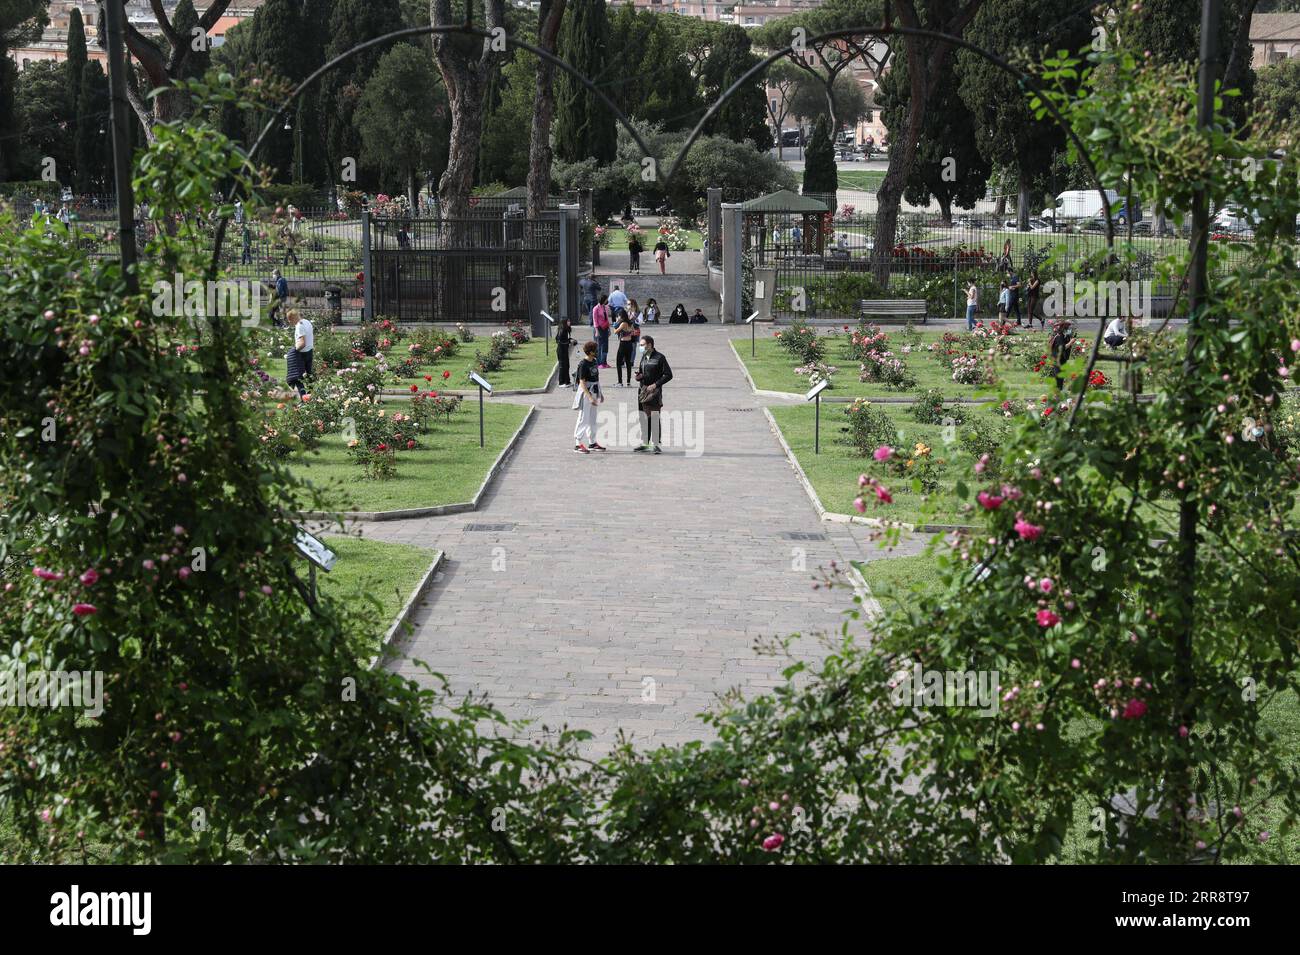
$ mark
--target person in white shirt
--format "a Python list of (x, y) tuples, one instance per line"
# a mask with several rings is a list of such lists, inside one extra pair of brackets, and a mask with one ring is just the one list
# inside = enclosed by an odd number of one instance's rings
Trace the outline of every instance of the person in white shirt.
[(1124, 318), (1120, 317), (1116, 317), (1107, 327), (1104, 334), (1104, 340), (1108, 346), (1115, 349), (1119, 348), (1126, 341), (1128, 334)]
[(627, 296), (619, 286), (615, 286), (614, 290), (609, 296), (608, 304), (611, 310), (615, 311), (621, 308), (626, 308), (628, 301)]
[(296, 380), (295, 384), (300, 395), (305, 394), (304, 379), (312, 375), (312, 364), (314, 348), (314, 329), (311, 322), (306, 317), (299, 317), (295, 327), (295, 349), (300, 354), (302, 361), (303, 377)]

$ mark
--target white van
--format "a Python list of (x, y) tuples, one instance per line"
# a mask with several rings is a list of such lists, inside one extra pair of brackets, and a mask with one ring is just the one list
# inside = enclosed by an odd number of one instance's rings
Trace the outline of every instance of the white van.
[[(1050, 207), (1041, 212), (1041, 218), (1051, 221), (1054, 214), (1057, 219), (1090, 219), (1104, 216), (1101, 197), (1095, 189), (1066, 191), (1057, 196), (1055, 208)], [(1119, 194), (1113, 190), (1106, 190), (1108, 204), (1113, 208), (1120, 200)]]

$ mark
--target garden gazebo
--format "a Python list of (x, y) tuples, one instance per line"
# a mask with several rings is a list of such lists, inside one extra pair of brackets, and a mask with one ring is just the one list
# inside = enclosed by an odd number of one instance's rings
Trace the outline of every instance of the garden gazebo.
[[(743, 217), (743, 245), (746, 250), (757, 247), (757, 257), (760, 262), (766, 260), (769, 237), (769, 220), (774, 220), (778, 228), (793, 216), (801, 216), (799, 242), (791, 250), (792, 254), (821, 256), (824, 252), (824, 236), (823, 223), (829, 210), (825, 202), (786, 190), (779, 191), (744, 202), (741, 206)], [(782, 243), (778, 243), (778, 255), (781, 250)]]

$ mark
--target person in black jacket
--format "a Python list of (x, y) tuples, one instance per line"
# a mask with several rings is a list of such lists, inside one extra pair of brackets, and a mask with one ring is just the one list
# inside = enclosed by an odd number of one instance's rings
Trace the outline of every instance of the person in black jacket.
[(562, 387), (571, 387), (570, 372), (570, 349), (574, 343), (572, 336), (572, 323), (567, 317), (558, 322), (555, 333), (556, 352), (558, 365), (558, 385)]
[(656, 350), (653, 336), (643, 335), (642, 340), (645, 351), (636, 375), (640, 386), (638, 396), (642, 441), (633, 451), (642, 452), (653, 450), (653, 454), (660, 454), (660, 414), (662, 410), (662, 387), (674, 378), (671, 368), (665, 356)]
[(684, 304), (678, 303), (670, 315), (668, 324), (687, 324), (690, 320)]

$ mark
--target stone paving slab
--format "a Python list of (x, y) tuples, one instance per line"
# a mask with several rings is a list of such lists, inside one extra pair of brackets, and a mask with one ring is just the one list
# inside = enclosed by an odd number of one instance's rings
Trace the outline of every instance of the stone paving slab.
[[(364, 536), (437, 548), (447, 555), (425, 605), (414, 616), (415, 631), (389, 666), (412, 678), (424, 679), (416, 659), (447, 675), (456, 691), (486, 691), (508, 717), (589, 729), (595, 736), (589, 753), (608, 752), (621, 726), (641, 745), (676, 744), (710, 735), (696, 715), (732, 686), (751, 696), (779, 685), (785, 660), (755, 653), (759, 639), (802, 632), (793, 653), (811, 660), (827, 652), (815, 633), (837, 633), (853, 592), (811, 588), (819, 566), (884, 556), (868, 543), (871, 530), (819, 521), (736, 364), (727, 341), (735, 328), (676, 326), (654, 332), (676, 375), (666, 390), (666, 411), (683, 413), (679, 441), (658, 457), (632, 453), (620, 421), (635, 417), (634, 390), (613, 388), (613, 370), (601, 371), (606, 397), (602, 424), (610, 433), (610, 451), (581, 456), (572, 452), (571, 392), (561, 389), (536, 399), (536, 421), (474, 513), (365, 527)], [(513, 523), (510, 531), (467, 532), (469, 523)], [(786, 540), (790, 533), (826, 535), (820, 540)]]

